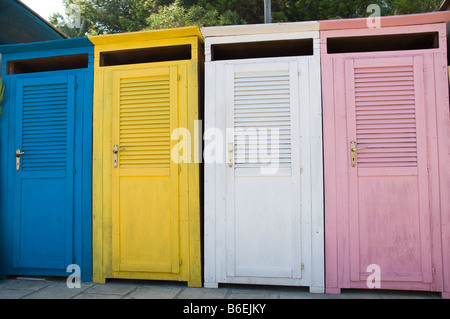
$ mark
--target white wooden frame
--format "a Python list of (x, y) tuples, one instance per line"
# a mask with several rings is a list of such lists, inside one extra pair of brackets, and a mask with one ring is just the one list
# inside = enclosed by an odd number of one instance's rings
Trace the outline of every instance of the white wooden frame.
[[(227, 64), (233, 64), (269, 62), (297, 62), (300, 72), (307, 72), (298, 78), (299, 98), (299, 136), (292, 138), (299, 138), (300, 150), (300, 177), (301, 233), (302, 275), (300, 279), (274, 278), (251, 276), (227, 276), (227, 235), (226, 212), (227, 182), (226, 143), (223, 142), (223, 160), (219, 163), (204, 163), (204, 286), (208, 288), (217, 288), (219, 283), (234, 283), (303, 286), (310, 286), (310, 292), (324, 293), (324, 255), (323, 180), (322, 119), (319, 32), (319, 24), (314, 22), (259, 25), (203, 28), (201, 31), (205, 38), (205, 130), (215, 127), (226, 134), (226, 76)], [(239, 43), (295, 39), (304, 39), (312, 37), (314, 48), (313, 55), (307, 56), (220, 61), (211, 61), (211, 46), (215, 44)], [(309, 86), (309, 90), (303, 89)]]

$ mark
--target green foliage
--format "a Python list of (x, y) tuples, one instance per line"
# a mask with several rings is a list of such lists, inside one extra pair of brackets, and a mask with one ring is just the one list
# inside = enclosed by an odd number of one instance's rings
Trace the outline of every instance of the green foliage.
[(394, 14), (409, 14), (427, 12), (436, 11), (440, 6), (443, 0), (422, 0), (418, 1), (404, 0), (394, 0), (393, 3)]
[(147, 24), (146, 20), (150, 13), (154, 11), (157, 5), (157, 0), (66, 0), (72, 2), (80, 7), (82, 15), (90, 24), (90, 33), (93, 34), (116, 33), (138, 31), (144, 28)]
[[(339, 18), (346, 18), (367, 17), (372, 13), (366, 13), (367, 7), (371, 4), (376, 4), (380, 6), (382, 15), (387, 15), (417, 13), (429, 12), (437, 10), (442, 0), (340, 0), (271, 0), (272, 22), (285, 22), (302, 21), (323, 20)], [(237, 13), (245, 22), (250, 24), (257, 23), (263, 23), (264, 19), (264, 0), (181, 0), (181, 4), (185, 6), (190, 5), (197, 4), (209, 10), (215, 9), (222, 13), (225, 10), (230, 10)]]
[[(181, 5), (187, 7), (195, 4), (200, 6), (208, 10), (216, 10), (219, 12), (225, 12), (230, 11), (235, 13), (241, 19), (247, 23), (260, 23), (264, 21), (264, 0), (201, 0), (197, 1), (193, 0), (181, 0)], [(272, 0), (272, 7), (276, 0)]]
[(152, 13), (147, 20), (149, 26), (145, 29), (151, 30), (190, 26), (196, 26), (200, 27), (207, 26), (223, 25), (238, 24), (244, 21), (240, 21), (238, 15), (229, 10), (220, 15), (216, 9), (208, 10), (198, 5), (194, 5), (187, 9), (180, 4), (178, 0), (169, 5), (159, 6), (157, 13)]
[[(68, 18), (64, 18), (59, 14), (52, 15), (51, 22), (71, 37), (109, 33), (118, 33), (151, 29), (171, 28), (191, 25), (206, 26), (237, 24), (251, 24), (264, 23), (264, 0), (116, 0), (63, 0), (65, 5)], [(272, 22), (285, 22), (323, 20), (341, 18), (368, 17), (372, 12), (367, 13), (367, 7), (371, 4), (378, 4), (381, 8), (381, 15), (406, 14), (428, 12), (437, 10), (442, 0), (301, 0), (271, 0), (272, 8)], [(74, 6), (81, 14), (82, 22), (79, 28), (71, 28), (75, 17), (73, 10)]]
[(79, 25), (74, 16), (68, 18), (59, 13), (53, 13), (49, 18), (49, 22), (52, 24), (65, 34), (71, 38), (82, 37), (89, 33), (89, 26), (88, 22), (84, 19), (80, 19)]
[[(70, 36), (78, 36), (117, 33), (136, 31), (141, 30), (148, 25), (146, 20), (150, 14), (156, 10), (157, 6), (163, 4), (172, 2), (165, 0), (65, 0), (63, 1), (68, 19), (64, 19), (61, 14), (53, 14), (50, 21), (54, 24), (61, 30)], [(75, 19), (79, 12), (84, 30), (67, 30), (72, 29), (70, 23)]]

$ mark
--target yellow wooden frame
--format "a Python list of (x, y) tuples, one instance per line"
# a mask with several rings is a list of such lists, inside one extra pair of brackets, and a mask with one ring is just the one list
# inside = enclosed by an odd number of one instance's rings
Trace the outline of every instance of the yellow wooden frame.
[[(93, 137), (93, 281), (103, 283), (108, 278), (146, 279), (187, 281), (189, 286), (198, 287), (202, 286), (201, 269), (200, 187), (200, 166), (194, 161), (199, 159), (199, 135), (195, 131), (194, 121), (199, 119), (200, 87), (199, 75), (203, 72), (202, 59), (203, 39), (197, 26), (168, 30), (141, 32), (113, 35), (90, 37), (91, 42), (95, 44), (94, 74)], [(179, 203), (179, 238), (180, 264), (179, 273), (151, 273), (139, 271), (139, 266), (133, 271), (113, 272), (112, 248), (114, 240), (112, 236), (112, 205), (113, 201), (111, 188), (113, 159), (112, 146), (112, 110), (113, 88), (106, 83), (112, 83), (113, 70), (135, 70), (168, 66), (176, 67), (178, 71), (178, 126), (187, 128), (191, 134), (191, 163), (178, 163)], [(100, 67), (100, 53), (110, 51), (181, 45), (191, 44), (191, 59), (187, 60)]]

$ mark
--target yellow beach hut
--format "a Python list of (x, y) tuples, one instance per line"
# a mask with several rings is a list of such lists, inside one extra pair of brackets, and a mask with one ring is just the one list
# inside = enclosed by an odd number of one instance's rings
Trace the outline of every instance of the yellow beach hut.
[(89, 37), (95, 46), (94, 73), (93, 163), (93, 281), (102, 283), (108, 278), (119, 278), (185, 281), (192, 287), (201, 287), (200, 198), (199, 143), (198, 124), (202, 87), (198, 77), (202, 74), (203, 38), (197, 26), (176, 29), (138, 32)]

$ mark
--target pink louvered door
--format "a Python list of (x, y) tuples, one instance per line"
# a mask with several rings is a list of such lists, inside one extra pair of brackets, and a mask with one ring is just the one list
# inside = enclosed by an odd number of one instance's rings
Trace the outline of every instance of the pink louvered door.
[[(367, 273), (367, 266), (374, 264), (379, 265), (381, 272), (381, 284), (386, 283), (402, 285), (410, 283), (432, 283), (432, 270), (430, 232), (430, 217), (428, 191), (426, 126), (424, 93), (423, 56), (407, 56), (392, 58), (345, 59), (346, 104), (348, 149), (349, 215), (350, 281), (365, 281), (371, 273)], [(357, 150), (355, 150), (356, 162), (352, 164), (351, 142), (355, 142)]]

